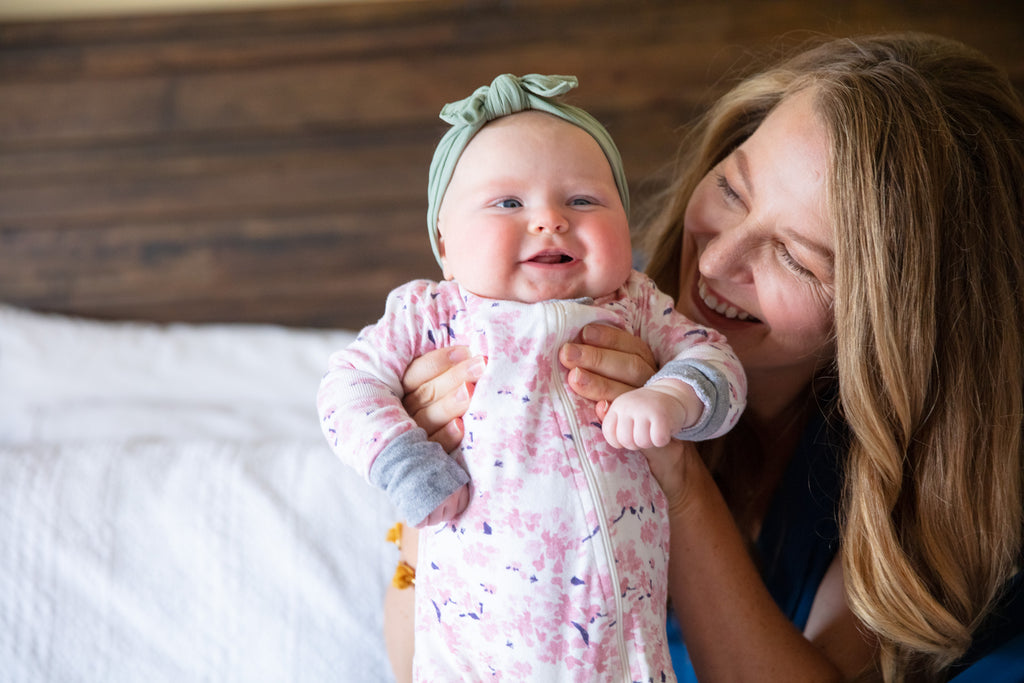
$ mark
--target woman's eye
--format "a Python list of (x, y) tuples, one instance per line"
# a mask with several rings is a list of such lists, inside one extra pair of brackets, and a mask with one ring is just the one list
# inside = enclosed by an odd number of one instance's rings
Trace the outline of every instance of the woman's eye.
[(500, 208), (521, 208), (522, 204), (519, 200), (511, 198), (506, 198), (496, 202), (496, 206)]
[(806, 279), (817, 279), (814, 273), (809, 269), (805, 267), (793, 257), (789, 250), (781, 242), (776, 249), (779, 255), (780, 260), (791, 270), (799, 276)]
[(728, 202), (736, 202), (740, 200), (739, 194), (733, 189), (725, 175), (716, 172), (715, 177), (715, 182), (721, 192)]

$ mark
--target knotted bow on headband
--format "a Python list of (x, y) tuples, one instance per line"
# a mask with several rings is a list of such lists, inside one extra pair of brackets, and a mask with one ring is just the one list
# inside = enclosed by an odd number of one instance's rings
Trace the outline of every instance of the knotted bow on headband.
[(520, 78), (508, 73), (495, 78), (489, 86), (482, 86), (466, 99), (444, 105), (439, 117), (452, 126), (441, 139), (435, 151), (430, 168), (428, 186), (428, 229), (432, 248), (437, 262), (441, 263), (437, 222), (441, 202), (460, 156), (475, 134), (489, 121), (526, 110), (536, 110), (557, 116), (583, 129), (596, 140), (607, 158), (625, 210), (629, 211), (628, 189), (620, 155), (609, 133), (593, 116), (582, 109), (552, 100), (576, 87), (578, 82), (574, 76), (528, 74)]

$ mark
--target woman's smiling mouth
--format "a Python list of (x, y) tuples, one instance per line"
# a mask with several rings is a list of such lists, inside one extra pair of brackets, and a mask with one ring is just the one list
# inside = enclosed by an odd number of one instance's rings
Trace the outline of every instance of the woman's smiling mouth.
[(702, 302), (710, 309), (716, 313), (730, 319), (753, 322), (760, 322), (757, 318), (742, 310), (726, 302), (720, 302), (714, 294), (709, 293), (706, 283), (702, 279), (698, 281), (698, 294)]

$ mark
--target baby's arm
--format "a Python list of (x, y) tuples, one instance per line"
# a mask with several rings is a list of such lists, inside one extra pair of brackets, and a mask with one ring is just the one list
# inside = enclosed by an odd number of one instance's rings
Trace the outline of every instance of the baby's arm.
[(331, 448), (344, 462), (364, 475), (369, 482), (384, 490), (407, 522), (418, 527), (450, 520), (462, 512), (469, 502), (468, 473), (437, 443), (431, 442), (406, 411), (399, 398), (402, 394), (401, 376), (411, 359), (437, 344), (428, 331), (437, 327), (437, 319), (448, 319), (433, 282), (417, 281), (399, 287), (389, 295), (385, 313), (379, 322), (363, 329), (355, 341), (332, 355), (321, 383), (317, 401), (322, 428)]
[(611, 446), (633, 450), (665, 446), (678, 432), (697, 424), (706, 406), (691, 385), (677, 379), (667, 378), (654, 381), (645, 386), (622, 394), (612, 402), (603, 421), (602, 427), (605, 438)]
[(689, 425), (671, 436), (678, 440), (701, 441), (718, 437), (730, 430), (736, 423), (746, 404), (746, 379), (742, 366), (722, 334), (713, 329), (697, 325), (676, 310), (672, 299), (658, 290), (650, 278), (636, 274), (630, 279), (634, 300), (641, 302), (638, 328), (633, 331), (649, 345), (655, 359), (661, 366), (645, 387), (671, 379), (687, 384), (693, 390), (685, 400), (687, 409), (694, 394), (703, 406), (684, 415)]
[(333, 451), (347, 464), (364, 473), (369, 482), (385, 491), (402, 516), (410, 525), (421, 527), (451, 520), (464, 510), (469, 501), (468, 473), (439, 444), (428, 440), (426, 433), (409, 416), (391, 388), (368, 372), (354, 366), (360, 357), (352, 351), (356, 344), (331, 356), (329, 371), (323, 379), (317, 398), (323, 431)]
[(469, 505), (469, 478), (465, 470), (436, 443), (428, 440), (422, 429), (414, 429), (399, 436), (386, 446), (373, 462), (369, 472), (369, 481), (385, 491), (403, 517), (413, 526), (421, 528), (453, 520)]

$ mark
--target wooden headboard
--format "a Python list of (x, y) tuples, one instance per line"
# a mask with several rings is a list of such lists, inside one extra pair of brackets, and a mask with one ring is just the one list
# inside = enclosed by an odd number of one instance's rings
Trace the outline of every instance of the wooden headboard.
[(679, 128), (725, 87), (724, 78), (752, 52), (806, 37), (809, 30), (834, 34), (908, 28), (948, 34), (983, 49), (1024, 87), (1024, 54), (1020, 42), (1024, 11), (1018, 3), (851, 2), (728, 0), (675, 1), (631, 0), (408, 0), (401, 2), (359, 2), (303, 9), (0, 24), (0, 301), (38, 309), (109, 318), (196, 321), (263, 321), (297, 325), (359, 327), (379, 316), (387, 290), (413, 277), (438, 277), (425, 232), (426, 176), (433, 145), (445, 128), (436, 116), (442, 104), (464, 96), (499, 73), (570, 73), (581, 79), (572, 99), (606, 123), (621, 149), (634, 194), (644, 194), (644, 180), (673, 157)]

